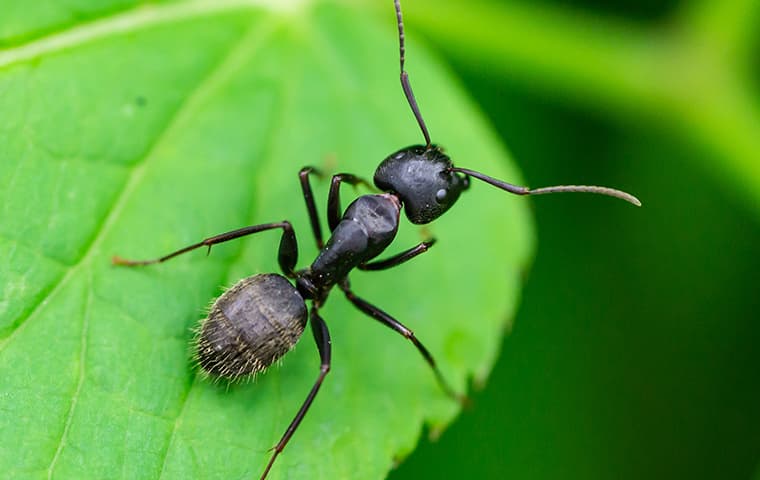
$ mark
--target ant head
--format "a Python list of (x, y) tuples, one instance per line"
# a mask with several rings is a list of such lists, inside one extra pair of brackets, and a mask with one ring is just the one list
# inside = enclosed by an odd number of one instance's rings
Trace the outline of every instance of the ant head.
[(461, 176), (452, 171), (453, 166), (449, 157), (438, 146), (424, 146), (418, 145), (405, 148), (390, 155), (378, 167), (374, 176), (374, 183), (381, 190), (395, 193), (402, 200), (407, 217), (413, 224), (427, 224), (438, 218), (454, 204), (462, 191), (469, 187), (469, 177)]
[(519, 195), (536, 195), (566, 192), (580, 192), (595, 193), (619, 198), (639, 207), (642, 203), (634, 196), (625, 192), (607, 187), (583, 185), (562, 185), (533, 189), (507, 183), (473, 170), (454, 167), (449, 158), (439, 147), (431, 144), (430, 136), (415, 98), (408, 75), (404, 68), (405, 58), (405, 39), (400, 0), (394, 0), (398, 26), (400, 70), (400, 79), (403, 91), (426, 142), (425, 146), (414, 146), (403, 149), (391, 155), (383, 161), (375, 172), (374, 181), (375, 185), (382, 190), (395, 193), (402, 200), (408, 220), (416, 224), (426, 224), (438, 218), (455, 203), (462, 190), (468, 188), (470, 177), (474, 178), (511, 193)]

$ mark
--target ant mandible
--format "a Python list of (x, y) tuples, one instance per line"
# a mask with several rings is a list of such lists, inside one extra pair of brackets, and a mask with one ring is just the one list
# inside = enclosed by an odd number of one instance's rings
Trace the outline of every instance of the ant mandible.
[[(254, 275), (241, 280), (221, 295), (211, 306), (208, 316), (201, 324), (196, 340), (196, 359), (202, 370), (210, 376), (233, 380), (263, 371), (294, 347), (302, 334), (308, 318), (320, 357), (320, 373), (305, 400), (276, 446), (261, 476), (263, 480), (305, 416), (331, 367), (331, 343), (328, 328), (318, 311), (336, 284), (356, 308), (410, 340), (426, 361), (443, 391), (458, 402), (465, 403), (467, 397), (454, 391), (443, 377), (433, 357), (411, 330), (387, 313), (354, 294), (347, 276), (355, 268), (362, 270), (383, 270), (397, 266), (427, 251), (436, 241), (431, 239), (383, 260), (373, 260), (392, 243), (397, 233), (401, 208), (413, 224), (429, 224), (449, 209), (469, 186), (471, 177), (517, 195), (535, 195), (563, 192), (591, 192), (620, 198), (638, 206), (642, 205), (637, 198), (619, 190), (596, 186), (568, 185), (532, 189), (507, 183), (469, 169), (455, 167), (442, 149), (432, 143), (412, 90), (408, 75), (404, 68), (405, 54), (404, 30), (400, 0), (393, 0), (398, 24), (401, 86), (426, 143), (405, 148), (390, 155), (380, 164), (374, 175), (374, 185), (385, 193), (361, 195), (342, 213), (338, 189), (343, 182), (353, 185), (368, 183), (354, 175), (343, 173), (332, 176), (327, 202), (327, 214), (331, 237), (324, 243), (309, 176), (320, 172), (310, 166), (300, 170), (299, 179), (319, 253), (315, 261), (306, 269), (296, 270), (298, 251), (296, 237), (290, 222), (286, 221), (250, 226), (214, 236), (156, 259), (137, 261), (114, 256), (112, 261), (115, 265), (136, 266), (160, 263), (195, 249), (214, 245), (267, 230), (282, 229), (277, 261), (285, 277), (275, 273)], [(311, 310), (307, 312), (306, 300), (311, 301)]]

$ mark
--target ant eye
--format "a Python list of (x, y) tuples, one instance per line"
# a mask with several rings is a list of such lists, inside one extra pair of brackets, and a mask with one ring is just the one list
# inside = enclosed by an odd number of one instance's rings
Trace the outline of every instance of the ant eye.
[(436, 199), (439, 203), (443, 202), (446, 198), (448, 193), (448, 191), (444, 189), (441, 189), (436, 192)]

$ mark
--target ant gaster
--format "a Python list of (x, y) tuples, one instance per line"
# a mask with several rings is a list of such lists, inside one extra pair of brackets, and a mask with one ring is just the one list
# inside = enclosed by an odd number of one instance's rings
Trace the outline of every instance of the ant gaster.
[[(386, 158), (375, 171), (374, 185), (385, 193), (359, 196), (343, 213), (340, 206), (339, 191), (341, 183), (366, 184), (360, 177), (343, 173), (332, 177), (327, 204), (327, 216), (331, 235), (325, 245), (309, 179), (310, 175), (320, 173), (312, 167), (305, 167), (298, 173), (319, 255), (308, 268), (296, 270), (298, 251), (295, 233), (289, 221), (250, 226), (214, 236), (154, 260), (133, 261), (114, 256), (115, 265), (134, 266), (160, 263), (195, 249), (214, 245), (266, 230), (282, 229), (277, 261), (283, 274), (257, 274), (241, 280), (217, 299), (200, 327), (196, 340), (196, 359), (203, 372), (214, 377), (235, 380), (264, 370), (291, 349), (298, 341), (308, 320), (319, 352), (321, 363), (319, 375), (307, 397), (275, 447), (261, 477), (265, 478), (306, 414), (331, 367), (331, 343), (328, 328), (318, 311), (336, 284), (356, 308), (410, 340), (428, 363), (444, 393), (462, 404), (467, 398), (452, 389), (441, 374), (433, 357), (411, 330), (382, 310), (355, 295), (349, 284), (348, 275), (355, 268), (362, 270), (384, 270), (401, 264), (427, 251), (434, 243), (434, 238), (383, 260), (373, 260), (392, 243), (397, 233), (401, 208), (413, 224), (429, 224), (449, 209), (469, 186), (470, 176), (517, 195), (533, 195), (560, 192), (591, 192), (620, 198), (639, 206), (639, 200), (623, 191), (597, 186), (558, 186), (534, 189), (509, 184), (472, 170), (455, 167), (441, 148), (433, 145), (412, 91), (408, 75), (404, 68), (405, 53), (403, 19), (399, 0), (394, 0), (398, 24), (400, 59), (400, 79), (404, 93), (424, 136), (426, 144), (404, 148)], [(307, 312), (306, 300), (311, 301), (311, 310)]]

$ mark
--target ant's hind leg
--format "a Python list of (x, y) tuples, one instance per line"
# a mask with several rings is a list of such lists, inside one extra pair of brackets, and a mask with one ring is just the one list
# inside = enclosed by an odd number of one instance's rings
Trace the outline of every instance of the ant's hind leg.
[(412, 331), (401, 323), (382, 310), (375, 306), (356, 296), (351, 290), (346, 280), (339, 284), (349, 301), (362, 312), (402, 335), (413, 343), (433, 371), (437, 381), (442, 390), (451, 398), (464, 406), (469, 404), (468, 398), (464, 395), (457, 393), (447, 382), (438, 368), (436, 363), (433, 357), (424, 345), (420, 342)]
[(112, 264), (123, 266), (139, 266), (165, 262), (170, 259), (198, 248), (206, 246), (210, 252), (211, 246), (252, 234), (272, 229), (282, 228), (283, 230), (279, 248), (278, 259), (282, 271), (288, 276), (294, 276), (294, 270), (297, 260), (298, 252), (295, 234), (289, 221), (279, 222), (250, 226), (213, 236), (158, 258), (149, 260), (129, 260), (116, 256), (112, 257)]
[(277, 444), (272, 450), (274, 452), (261, 477), (261, 480), (265, 479), (278, 455), (282, 452), (288, 442), (300, 424), (317, 394), (323, 381), (330, 369), (331, 363), (331, 342), (328, 329), (323, 319), (318, 315), (317, 308), (313, 307), (311, 308), (310, 322), (315, 341), (317, 345), (321, 362), (320, 369), (320, 373), (310, 392), (294, 418)]

